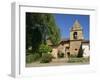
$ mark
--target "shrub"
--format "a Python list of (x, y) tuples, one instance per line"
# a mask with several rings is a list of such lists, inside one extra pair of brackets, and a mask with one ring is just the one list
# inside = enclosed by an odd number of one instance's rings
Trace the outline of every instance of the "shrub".
[(41, 44), (39, 48), (39, 53), (43, 54), (41, 53), (47, 53), (52, 51), (52, 48), (50, 46), (43, 44)]
[(40, 56), (40, 54), (36, 53), (34, 54), (33, 55), (33, 61), (35, 61), (39, 60)]
[(41, 58), (40, 64), (41, 63), (48, 63), (52, 61), (53, 56), (50, 54), (48, 54), (44, 53)]
[(33, 53), (33, 51), (31, 50), (26, 50), (26, 53)]
[(26, 55), (26, 62), (29, 63), (36, 61), (40, 59), (40, 55), (37, 53), (33, 54)]
[(26, 63), (30, 63), (33, 62), (33, 54), (29, 54), (31, 55), (26, 55)]

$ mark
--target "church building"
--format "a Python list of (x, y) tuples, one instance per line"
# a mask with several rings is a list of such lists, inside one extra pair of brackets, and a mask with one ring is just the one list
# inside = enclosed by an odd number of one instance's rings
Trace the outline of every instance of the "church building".
[[(89, 57), (90, 53), (89, 54), (90, 50), (89, 40), (85, 40), (84, 37), (83, 29), (78, 20), (76, 20), (73, 25), (70, 31), (70, 38), (69, 39), (65, 39), (61, 40), (59, 44), (57, 45), (47, 44), (50, 45), (52, 48), (52, 55), (56, 58), (60, 57), (58, 56), (61, 55), (63, 57), (73, 56), (80, 57)], [(48, 41), (50, 42), (49, 39)]]

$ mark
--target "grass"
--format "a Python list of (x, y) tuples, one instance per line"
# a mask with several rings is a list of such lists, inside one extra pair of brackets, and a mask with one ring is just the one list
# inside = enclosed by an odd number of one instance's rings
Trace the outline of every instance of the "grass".
[[(33, 53), (35, 54), (27, 54), (26, 57), (26, 63), (31, 63), (39, 61), (38, 62), (44, 61), (45, 64), (45, 61), (49, 60), (50, 57), (50, 60), (52, 63), (50, 55), (42, 57), (37, 53)], [(70, 57), (67, 62), (68, 63), (89, 63), (90, 61), (90, 57), (83, 57), (79, 58), (74, 55), (70, 56)]]
[(88, 62), (89, 64), (90, 58), (88, 57), (85, 58), (81, 57), (83, 58), (72, 57), (70, 59), (69, 57), (68, 63), (87, 63)]
[(40, 55), (37, 53), (33, 54), (26, 55), (26, 63), (31, 63), (36, 61), (40, 59)]
[(53, 57), (51, 54), (47, 54), (47, 53), (42, 54), (42, 55), (41, 57), (39, 53), (33, 53), (35, 54), (30, 53), (32, 54), (27, 54), (26, 57), (26, 63), (30, 63), (37, 62), (37, 61), (41, 63), (48, 63), (52, 61)]

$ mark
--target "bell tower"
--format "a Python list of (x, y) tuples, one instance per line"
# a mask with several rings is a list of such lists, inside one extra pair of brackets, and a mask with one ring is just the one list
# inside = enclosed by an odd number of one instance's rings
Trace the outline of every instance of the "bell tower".
[(70, 54), (72, 55), (76, 55), (77, 56), (79, 52), (80, 48), (82, 45), (82, 40), (84, 39), (83, 34), (83, 30), (78, 20), (76, 20), (72, 27), (70, 31)]

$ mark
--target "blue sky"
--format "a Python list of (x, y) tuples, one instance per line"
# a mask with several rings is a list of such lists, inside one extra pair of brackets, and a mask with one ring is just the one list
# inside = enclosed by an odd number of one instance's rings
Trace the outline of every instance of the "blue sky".
[(76, 19), (77, 20), (78, 20), (81, 25), (83, 29), (84, 38), (87, 40), (89, 40), (89, 17), (90, 19), (89, 15), (83, 15), (69, 14), (53, 14), (55, 19), (55, 21), (57, 25), (60, 29), (61, 34), (61, 38), (69, 38), (70, 33), (70, 29), (71, 29)]

